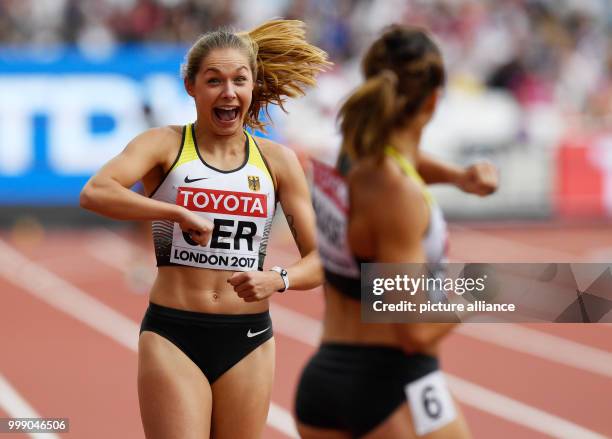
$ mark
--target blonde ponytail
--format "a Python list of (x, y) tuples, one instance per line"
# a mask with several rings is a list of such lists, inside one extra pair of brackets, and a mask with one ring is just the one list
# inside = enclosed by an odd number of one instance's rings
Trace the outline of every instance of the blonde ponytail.
[(269, 103), (279, 105), (282, 110), (286, 112), (284, 105), (286, 98), (293, 98), (305, 95), (305, 88), (316, 84), (316, 75), (333, 65), (327, 59), (326, 52), (307, 42), (305, 35), (305, 26), (303, 22), (296, 20), (281, 20), (269, 21), (246, 33), (237, 34), (252, 46), (256, 59), (256, 82), (253, 94), (253, 101), (249, 110), (246, 123), (252, 127), (262, 128), (264, 124), (259, 121), (260, 110), (264, 109), (269, 119), (268, 108)]
[(330, 67), (332, 63), (328, 61), (326, 52), (307, 42), (305, 36), (305, 24), (297, 20), (271, 20), (248, 32), (235, 33), (228, 30), (219, 30), (207, 33), (201, 36), (188, 51), (185, 62), (181, 68), (182, 77), (189, 81), (194, 81), (202, 61), (212, 50), (229, 48), (242, 51), (247, 57), (255, 81), (252, 102), (245, 119), (245, 124), (253, 128), (263, 129), (266, 123), (259, 120), (261, 109), (265, 111), (269, 120), (268, 104), (278, 104), (285, 113), (284, 104), (287, 98), (292, 98), (304, 95), (306, 87), (316, 85), (316, 75)]

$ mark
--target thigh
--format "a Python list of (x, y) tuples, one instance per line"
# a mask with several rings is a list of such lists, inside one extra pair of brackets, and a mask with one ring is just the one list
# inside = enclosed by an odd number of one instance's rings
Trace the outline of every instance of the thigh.
[(251, 352), (214, 382), (212, 388), (214, 404), (212, 414), (212, 437), (216, 439), (257, 439), (261, 437), (266, 422), (274, 374), (274, 367), (275, 349), (274, 338), (271, 338)]
[(350, 439), (352, 438), (351, 434), (343, 431), (327, 429), (318, 428), (310, 426), (297, 422), (297, 428), (299, 435), (301, 439)]
[(147, 439), (199, 439), (209, 437), (212, 400), (212, 393), (209, 383), (198, 367), (174, 344), (156, 333), (145, 331), (140, 335), (139, 346), (138, 389), (141, 415), (144, 429)]
[(471, 436), (467, 427), (465, 420), (457, 403), (453, 400), (456, 413), (456, 417), (449, 423), (440, 428), (425, 435), (419, 436), (415, 433), (412, 415), (408, 403), (404, 403), (399, 407), (381, 424), (364, 436), (364, 439), (393, 439), (397, 438), (432, 439), (469, 439)]

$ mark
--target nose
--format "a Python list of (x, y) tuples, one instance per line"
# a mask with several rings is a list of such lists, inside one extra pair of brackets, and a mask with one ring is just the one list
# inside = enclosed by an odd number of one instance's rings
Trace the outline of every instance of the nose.
[(221, 97), (225, 99), (232, 99), (237, 96), (236, 95), (235, 87), (233, 83), (233, 82), (228, 80), (224, 82), (224, 84), (222, 92)]

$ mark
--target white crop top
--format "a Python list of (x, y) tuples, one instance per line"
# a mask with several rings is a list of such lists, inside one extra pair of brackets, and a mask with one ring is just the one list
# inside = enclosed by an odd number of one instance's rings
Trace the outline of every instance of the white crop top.
[(202, 268), (237, 271), (262, 270), (276, 203), (274, 183), (267, 163), (253, 137), (246, 132), (245, 159), (242, 165), (236, 169), (228, 171), (219, 170), (206, 163), (197, 146), (193, 124), (187, 124), (183, 129), (183, 136), (179, 153), (174, 163), (160, 184), (151, 195), (153, 199), (180, 205), (212, 221), (214, 226), (211, 238), (206, 246), (201, 246), (192, 241), (188, 234), (183, 232), (177, 223), (164, 220), (154, 220), (152, 226), (157, 265), (184, 265)]
[[(312, 173), (312, 197), (317, 220), (317, 235), (319, 250), (327, 281), (343, 294), (360, 300), (361, 277), (360, 262), (377, 262), (373, 260), (358, 260), (352, 252), (347, 239), (349, 203), (348, 186), (344, 178), (333, 168), (313, 160)], [(445, 261), (448, 247), (447, 227), (441, 209), (429, 192), (424, 182), (411, 164), (391, 147), (387, 147), (384, 152), (395, 161), (406, 176), (414, 181), (419, 185), (428, 205), (430, 211), (429, 224), (422, 240), (422, 244), (428, 264), (438, 265)]]

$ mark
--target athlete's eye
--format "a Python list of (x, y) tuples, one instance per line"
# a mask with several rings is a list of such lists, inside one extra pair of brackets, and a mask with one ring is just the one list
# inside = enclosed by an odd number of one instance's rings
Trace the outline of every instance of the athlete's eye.
[(244, 83), (247, 79), (247, 78), (243, 76), (240, 76), (235, 79), (235, 82), (240, 83)]
[(220, 82), (221, 81), (217, 78), (211, 78), (206, 82), (209, 84), (219, 84)]

